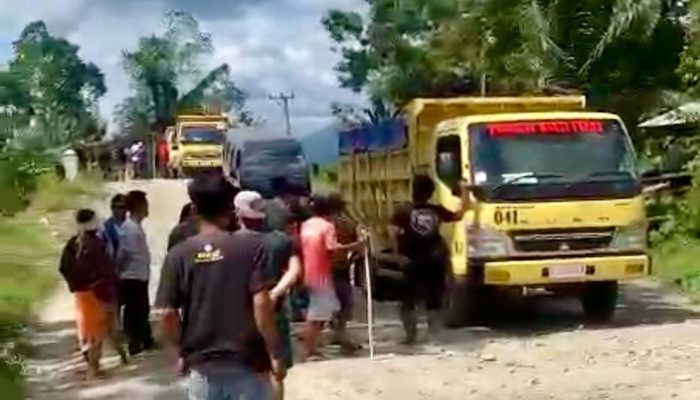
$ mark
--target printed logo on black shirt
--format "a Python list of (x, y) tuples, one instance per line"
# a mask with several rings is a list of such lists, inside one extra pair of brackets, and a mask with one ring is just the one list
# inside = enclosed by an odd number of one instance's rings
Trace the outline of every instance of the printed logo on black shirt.
[(439, 216), (433, 211), (429, 209), (413, 209), (410, 215), (410, 226), (412, 231), (419, 236), (424, 237), (430, 237), (438, 235), (440, 222)]
[(211, 244), (208, 244), (203, 247), (203, 250), (197, 253), (195, 257), (194, 262), (196, 264), (211, 263), (223, 260), (224, 258), (220, 249), (214, 249)]

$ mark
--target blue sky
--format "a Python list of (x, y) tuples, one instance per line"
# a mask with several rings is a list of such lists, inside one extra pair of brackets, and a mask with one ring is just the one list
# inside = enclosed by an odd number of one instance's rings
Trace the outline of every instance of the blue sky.
[(39, 19), (44, 20), (54, 34), (64, 36), (81, 47), (81, 57), (96, 63), (106, 75), (109, 92), (101, 102), (101, 112), (109, 119), (114, 105), (128, 94), (128, 81), (119, 64), (121, 51), (135, 47), (139, 37), (161, 31), (164, 11), (175, 8), (190, 12), (198, 18), (204, 30), (212, 34), (216, 52), (206, 63), (213, 66), (225, 62), (231, 66), (234, 78), (249, 95), (249, 109), (272, 124), (284, 124), (280, 106), (266, 99), (269, 93), (294, 91), (297, 99), (292, 103), (293, 126), (297, 134), (305, 134), (325, 126), (332, 122), (329, 112), (330, 101), (359, 102), (358, 97), (346, 90), (339, 89), (333, 69), (338, 57), (330, 50), (331, 44), (320, 22), (326, 10), (333, 8), (361, 10), (365, 3), (361, 0), (0, 0), (0, 60), (7, 60), (10, 55), (11, 44), (26, 23)]

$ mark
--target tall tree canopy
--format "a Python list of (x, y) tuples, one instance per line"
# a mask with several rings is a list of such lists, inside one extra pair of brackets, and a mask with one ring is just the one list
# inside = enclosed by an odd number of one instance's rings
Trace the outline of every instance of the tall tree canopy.
[[(69, 143), (95, 134), (99, 132), (97, 107), (98, 101), (106, 92), (103, 74), (96, 65), (83, 61), (78, 54), (79, 47), (64, 39), (51, 35), (44, 23), (38, 20), (26, 26), (14, 44), (14, 53), (7, 70), (0, 72), (0, 102), (3, 132), (6, 137), (20, 133), (47, 146), (55, 146)], [(29, 125), (31, 120), (32, 129), (22, 129)]]
[(336, 68), (341, 86), (386, 99), (399, 106), (416, 96), (451, 96), (459, 94), (520, 94), (563, 85), (587, 92), (594, 104), (632, 113), (635, 121), (640, 114), (640, 103), (657, 98), (660, 90), (678, 88), (679, 82), (675, 73), (684, 41), (684, 32), (675, 6), (677, 2), (667, 0), (409, 0), (372, 0), (366, 18), (359, 13), (330, 10), (322, 21), (342, 58)]
[(210, 35), (201, 31), (198, 22), (189, 14), (179, 11), (171, 11), (166, 16), (166, 33), (141, 38), (135, 51), (123, 51), (123, 66), (131, 81), (132, 95), (116, 107), (115, 116), (122, 132), (139, 134), (151, 130), (160, 132), (173, 123), (177, 113), (201, 107), (219, 109), (225, 112), (233, 112), (238, 117), (248, 118), (248, 114), (244, 111), (245, 96), (232, 80), (229, 65), (223, 64), (207, 72), (202, 72), (203, 59), (214, 51)]

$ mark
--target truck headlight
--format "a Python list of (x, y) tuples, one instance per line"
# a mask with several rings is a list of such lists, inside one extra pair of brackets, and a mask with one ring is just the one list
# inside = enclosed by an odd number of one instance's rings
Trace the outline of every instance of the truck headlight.
[(495, 258), (508, 256), (511, 252), (511, 244), (510, 239), (505, 233), (486, 227), (481, 227), (469, 226), (467, 232), (469, 253), (469, 257), (488, 258)]
[(637, 223), (626, 226), (618, 227), (616, 230), (612, 241), (610, 247), (617, 250), (646, 250), (647, 246), (647, 227), (645, 223)]

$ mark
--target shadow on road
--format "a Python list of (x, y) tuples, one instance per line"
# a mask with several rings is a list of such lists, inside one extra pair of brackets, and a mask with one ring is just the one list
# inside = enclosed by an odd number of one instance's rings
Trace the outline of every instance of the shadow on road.
[[(448, 346), (457, 345), (462, 350), (470, 351), (478, 348), (481, 340), (490, 338), (515, 336), (522, 337), (550, 334), (581, 329), (588, 330), (620, 328), (649, 325), (660, 325), (680, 323), (690, 320), (698, 319), (700, 315), (683, 297), (671, 294), (657, 283), (649, 281), (644, 281), (623, 285), (615, 318), (607, 324), (587, 324), (584, 318), (582, 307), (577, 299), (541, 296), (537, 297), (503, 299), (496, 304), (487, 305), (492, 309), (490, 317), (483, 326), (447, 331), (441, 343)], [(379, 328), (380, 344), (382, 336), (392, 336), (394, 343), (401, 338), (401, 327), (397, 320), (398, 316), (396, 303), (378, 303), (376, 317), (385, 324), (393, 320), (393, 328)], [(361, 301), (363, 310), (366, 303)]]
[(489, 325), (494, 331), (504, 335), (525, 335), (553, 333), (576, 329), (599, 329), (620, 328), (649, 325), (661, 325), (679, 323), (699, 318), (700, 314), (689, 305), (685, 299), (670, 294), (654, 282), (639, 282), (623, 286), (615, 317), (607, 324), (590, 324), (586, 323), (580, 303), (577, 299), (568, 299), (544, 297), (538, 297), (523, 299), (507, 308), (499, 310)]
[(106, 344), (102, 366), (107, 375), (105, 379), (90, 381), (85, 380), (85, 365), (76, 343), (74, 321), (36, 325), (33, 337), (35, 353), (27, 365), (31, 391), (29, 399), (47, 399), (58, 400), (91, 399), (107, 400), (114, 399), (154, 400), (159, 399), (186, 399), (181, 383), (171, 368), (172, 362), (161, 351), (132, 358), (129, 365), (121, 366), (115, 352)]

